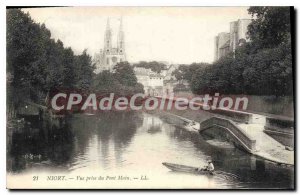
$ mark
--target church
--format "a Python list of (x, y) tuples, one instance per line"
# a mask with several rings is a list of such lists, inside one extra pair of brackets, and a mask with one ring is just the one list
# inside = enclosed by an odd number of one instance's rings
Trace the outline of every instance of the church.
[(113, 33), (111, 28), (110, 25), (110, 21), (108, 17), (107, 21), (105, 33), (104, 38), (104, 45), (103, 49), (100, 50), (100, 53), (95, 55), (94, 62), (96, 64), (96, 68), (95, 73), (98, 73), (104, 70), (107, 70), (112, 71), (114, 66), (118, 63), (121, 62), (126, 61), (125, 45), (124, 38), (124, 33), (122, 23), (122, 18), (120, 18), (120, 24), (118, 33), (117, 38), (117, 47), (113, 47), (112, 41), (112, 37)]
[[(110, 21), (108, 17), (107, 21), (106, 28), (104, 35), (104, 44), (103, 49), (100, 50), (100, 53), (97, 53), (94, 57), (93, 62), (96, 66), (95, 73), (97, 74), (105, 70), (113, 71), (114, 66), (118, 63), (126, 61), (125, 43), (124, 38), (125, 38), (123, 29), (122, 18), (120, 18), (119, 23), (119, 27), (117, 35), (118, 37), (113, 37), (113, 32), (110, 25)], [(132, 67), (139, 83), (141, 83), (144, 87), (144, 91), (146, 95), (156, 96), (158, 95), (167, 94), (173, 93), (173, 86), (175, 77), (171, 73), (179, 66), (171, 65), (167, 65), (167, 69), (161, 71), (161, 73), (154, 72), (144, 67)], [(112, 41), (113, 38), (117, 38), (117, 43), (114, 45)]]

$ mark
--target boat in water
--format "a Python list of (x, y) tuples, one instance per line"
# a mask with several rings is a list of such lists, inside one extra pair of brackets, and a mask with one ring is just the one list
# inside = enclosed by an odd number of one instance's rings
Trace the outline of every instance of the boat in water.
[(203, 175), (214, 175), (214, 173), (212, 172), (210, 172), (206, 170), (200, 169), (196, 167), (189, 166), (176, 164), (164, 162), (162, 164), (168, 168), (173, 171), (189, 173)]
[(164, 162), (162, 164), (172, 171), (177, 172), (193, 174), (198, 175), (204, 175), (217, 177), (219, 178), (233, 181), (234, 180), (238, 180), (240, 179), (237, 175), (219, 170), (219, 171), (210, 172), (206, 170), (200, 168), (189, 166), (177, 164), (170, 163)]

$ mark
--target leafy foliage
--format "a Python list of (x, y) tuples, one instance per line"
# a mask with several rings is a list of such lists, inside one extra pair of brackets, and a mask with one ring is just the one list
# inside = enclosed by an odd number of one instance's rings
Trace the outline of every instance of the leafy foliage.
[(48, 91), (54, 88), (62, 87), (65, 88), (69, 88), (88, 89), (91, 82), (93, 71), (93, 67), (91, 62), (91, 58), (85, 51), (80, 55), (75, 55), (71, 48), (65, 48), (60, 40), (51, 39), (51, 34), (44, 24), (36, 24), (31, 18), (28, 13), (25, 13), (18, 9), (9, 9), (7, 12), (7, 71), (12, 77), (8, 90), (10, 90), (8, 100), (12, 102), (12, 104), (16, 105), (25, 100), (31, 100), (37, 102), (43, 102)]
[(208, 63), (193, 63), (190, 65), (183, 65), (185, 64), (180, 65), (177, 69), (172, 72), (172, 76), (173, 74), (177, 80), (180, 81), (184, 80), (191, 81), (192, 77), (196, 70), (202, 67), (205, 67), (209, 65)]
[(166, 64), (159, 62), (154, 61), (148, 62), (142, 61), (138, 63), (133, 65), (135, 67), (142, 67), (148, 69), (150, 69), (155, 72), (159, 73), (163, 70), (167, 69), (167, 68)]
[(248, 27), (248, 35), (251, 41), (240, 47), (236, 50), (235, 59), (231, 53), (215, 62), (209, 66), (201, 67), (193, 71), (192, 77), (186, 75), (185, 79), (189, 81), (192, 91), (197, 94), (202, 94), (206, 93), (213, 94), (217, 92), (224, 94), (238, 94), (261, 95), (267, 95), (284, 96), (293, 94), (293, 84), (292, 55), (290, 29), (290, 11), (288, 7), (249, 7), (249, 13), (256, 17)]
[(253, 45), (258, 48), (272, 48), (277, 46), (287, 41), (290, 37), (291, 24), (290, 23), (290, 7), (265, 7), (253, 6), (248, 9), (249, 14), (256, 17), (256, 19), (252, 21), (248, 28), (248, 35), (251, 40)]
[(128, 62), (119, 62), (114, 68), (113, 72), (107, 71), (103, 71), (96, 75), (95, 76), (93, 84), (93, 90), (98, 92), (99, 94), (103, 95), (107, 95), (110, 93), (114, 93), (117, 95), (132, 95), (136, 93), (144, 93), (143, 86), (142, 84), (138, 83), (132, 67)]

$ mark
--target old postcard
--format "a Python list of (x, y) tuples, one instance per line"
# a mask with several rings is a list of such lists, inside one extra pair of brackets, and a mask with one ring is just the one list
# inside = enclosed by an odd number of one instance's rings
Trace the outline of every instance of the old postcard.
[(26, 8), (6, 7), (6, 40), (7, 60), (6, 67), (7, 103), (6, 108), (7, 189), (279, 189), (295, 189), (294, 130), (294, 62), (293, 58), (294, 32), (294, 7), (259, 7), (244, 7), (38, 7)]

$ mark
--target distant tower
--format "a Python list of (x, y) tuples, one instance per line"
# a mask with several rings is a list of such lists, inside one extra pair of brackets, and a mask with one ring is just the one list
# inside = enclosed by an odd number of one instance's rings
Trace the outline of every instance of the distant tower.
[(108, 17), (107, 21), (105, 33), (104, 38), (104, 44), (103, 51), (101, 48), (100, 52), (99, 59), (95, 57), (94, 61), (96, 62), (96, 68), (95, 72), (98, 73), (104, 70), (108, 70), (112, 71), (114, 66), (118, 63), (125, 61), (126, 61), (125, 44), (125, 37), (124, 33), (123, 28), (122, 18), (120, 18), (120, 25), (117, 37), (117, 47), (113, 47), (112, 42), (112, 35), (113, 35), (112, 31), (110, 27), (110, 20)]
[(108, 53), (109, 52), (111, 51), (112, 45), (111, 41), (112, 39), (112, 33), (111, 31), (109, 17), (107, 20), (105, 35), (104, 40), (105, 47), (104, 45), (104, 51)]
[[(120, 54), (125, 53), (124, 37), (123, 27), (122, 20), (122, 16), (120, 19), (120, 25), (119, 29), (118, 38), (117, 43), (118, 41), (117, 45), (118, 51)], [(122, 59), (120, 60), (124, 60), (126, 59)]]
[(110, 64), (110, 60), (108, 56), (105, 54), (109, 54), (111, 52), (112, 48), (112, 30), (111, 32), (109, 17), (107, 20), (105, 35), (104, 38), (104, 45), (103, 54), (103, 58), (102, 60), (104, 65), (109, 66)]

